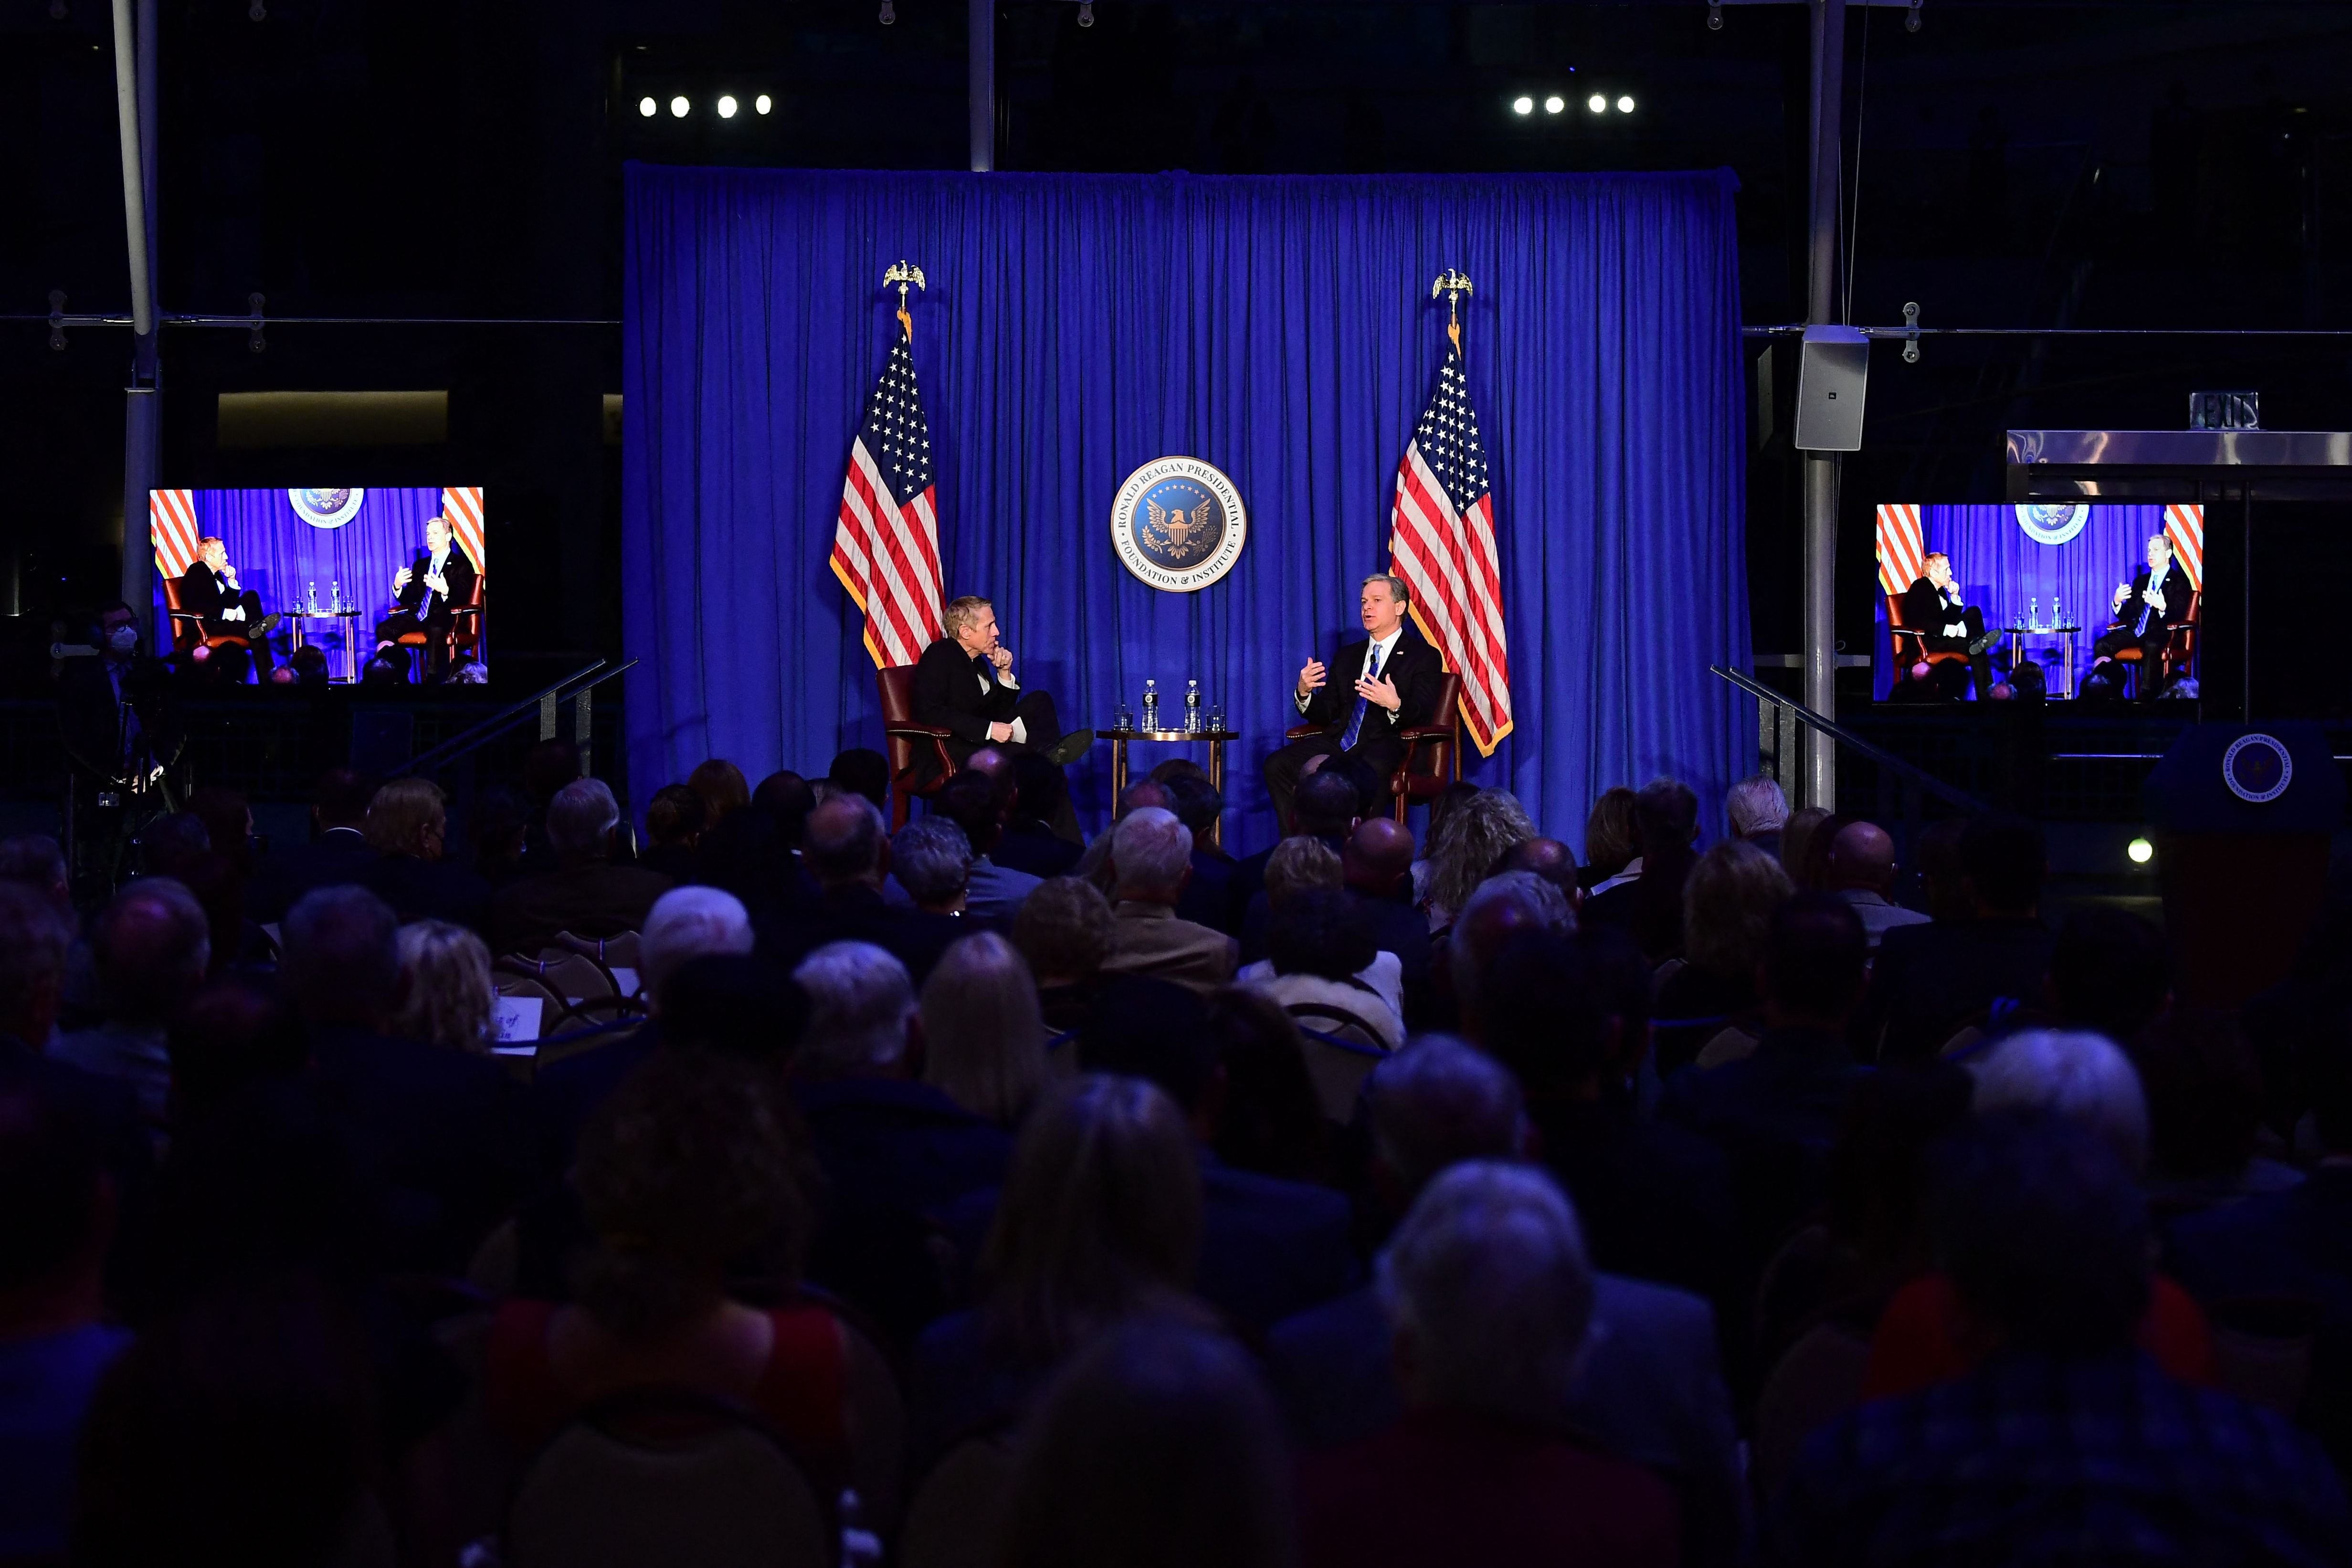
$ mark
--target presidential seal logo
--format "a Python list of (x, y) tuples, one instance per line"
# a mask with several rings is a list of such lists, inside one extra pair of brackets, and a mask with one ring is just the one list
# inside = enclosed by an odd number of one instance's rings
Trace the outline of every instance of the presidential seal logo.
[(2237, 738), (2225, 751), (2221, 769), (2225, 785), (2239, 799), (2252, 804), (2265, 804), (2284, 794), (2293, 779), (2293, 764), (2287, 748), (2273, 736), (2254, 731)]
[(2042, 544), (2053, 546), (2064, 544), (2077, 536), (2088, 521), (2091, 507), (2082, 503), (2031, 503), (2016, 505), (2015, 511), (2020, 527), (2030, 538)]
[(365, 491), (359, 488), (294, 488), (288, 491), (290, 503), (299, 517), (314, 528), (331, 529), (343, 526), (358, 515)]
[(1170, 592), (1193, 592), (1220, 580), (1234, 566), (1247, 537), (1246, 511), (1237, 490), (1224, 472), (1203, 461), (1187, 456), (1165, 456), (1141, 465), (1126, 478), (1114, 501), (1110, 524), (1120, 559), (1132, 575), (1152, 587)]

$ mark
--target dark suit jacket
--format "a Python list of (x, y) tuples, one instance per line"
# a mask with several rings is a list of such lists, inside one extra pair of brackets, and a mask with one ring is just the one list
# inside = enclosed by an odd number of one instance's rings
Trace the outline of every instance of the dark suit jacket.
[(1191, 854), (1191, 876), (1175, 908), (1178, 918), (1230, 935), (1234, 934), (1231, 906), (1231, 893), (1236, 861), (1220, 852), (1196, 847)]
[(253, 917), (265, 923), (279, 920), (302, 896), (316, 888), (347, 883), (362, 884), (381, 858), (357, 829), (337, 828), (327, 831), (317, 841), (268, 852), (257, 864), (247, 891), (248, 908)]
[(928, 646), (918, 661), (912, 700), (913, 717), (919, 724), (945, 727), (959, 739), (977, 746), (987, 742), (990, 723), (1010, 721), (1021, 694), (1019, 688), (1002, 685), (990, 660), (967, 653), (953, 638), (942, 637)]
[(1858, 1058), (1887, 1063), (1934, 1058), (1960, 1023), (1988, 1008), (1999, 997), (2035, 1002), (2042, 997), (2055, 936), (2035, 919), (1990, 919), (1895, 926), (1884, 935), (1873, 969), (1871, 987), (1848, 1034)]
[(1069, 874), (1084, 854), (1084, 848), (1055, 833), (1042, 822), (1018, 819), (1007, 826), (997, 845), (990, 851), (990, 859), (1000, 866), (1044, 878)]
[(1949, 609), (1935, 586), (1923, 577), (1916, 580), (1903, 599), (1903, 615), (1907, 629), (1924, 635), (1927, 648), (1939, 651), (1964, 649), (1968, 639), (1946, 636), (1942, 630), (1948, 621), (1965, 619), (1966, 605)]
[(590, 939), (641, 929), (653, 904), (671, 886), (669, 879), (638, 866), (599, 862), (522, 878), (498, 890), (492, 903), (493, 951), (536, 953), (562, 930)]
[(1724, 1152), (1707, 1138), (1689, 1129), (1641, 1118), (1628, 1103), (1612, 1099), (1592, 1103), (1541, 1107), (1532, 1119), (1540, 1139), (1542, 1160), (1575, 1205), (1595, 1267), (1678, 1287), (1712, 1301), (1735, 1326), (1744, 1325), (1748, 1308), (1734, 1297), (1738, 1277), (1732, 1249), (1738, 1228), (1731, 1166)]
[(415, 614), (421, 622), (448, 619), (451, 604), (464, 604), (469, 600), (476, 573), (465, 553), (453, 543), (447, 553), (443, 572), (449, 592), (446, 600), (427, 591), (425, 580), (430, 565), (430, 553), (420, 549), (409, 564), (410, 579), (395, 598), (399, 607)]
[(996, 928), (991, 922), (936, 915), (887, 904), (878, 890), (856, 884), (833, 889), (810, 904), (753, 918), (758, 952), (788, 971), (821, 946), (838, 941), (864, 941), (889, 952), (905, 965), (915, 986), (919, 988), (948, 946), (962, 936)]
[(405, 856), (380, 857), (356, 879), (392, 906), (401, 924), (427, 919), (446, 921), (472, 930), (488, 941), (491, 936), (493, 894), (489, 884), (468, 866), (457, 861), (427, 862)]
[[(122, 776), (121, 704), (127, 700), (135, 714), (139, 741), (154, 762), (167, 766), (176, 760), (185, 743), (184, 725), (172, 698), (169, 670), (161, 661), (142, 657), (122, 667), (103, 657), (68, 660), (58, 678), (58, 695), (61, 739), (69, 758), (89, 772), (112, 780)], [(113, 676), (118, 668), (122, 677), (119, 698)]]
[[(1359, 746), (1398, 745), (1391, 738), (1396, 729), (1434, 723), (1440, 716), (1435, 713), (1442, 666), (1438, 653), (1409, 625), (1402, 632), (1381, 675), (1394, 682), (1402, 701), (1393, 714), (1376, 706), (1369, 706)], [(1358, 701), (1353, 684), (1362, 667), (1370, 641), (1367, 638), (1342, 645), (1327, 665), (1328, 680), (1312, 695), (1300, 722), (1318, 727), (1335, 737), (1342, 734)]]
[(182, 611), (200, 615), (209, 624), (217, 622), (224, 609), (239, 601), (245, 591), (228, 587), (212, 569), (199, 560), (177, 582), (178, 605)]
[(2187, 576), (2176, 559), (2168, 569), (2159, 589), (2166, 604), (2163, 612), (2158, 612), (2145, 601), (2151, 572), (2143, 565), (2134, 575), (2128, 594), (2114, 618), (2123, 631), (2131, 632), (2137, 628), (2143, 610), (2147, 611), (2147, 623), (2143, 637), (2149, 642), (2160, 642), (2168, 635), (2166, 630), (2168, 622), (2185, 618), (2191, 589)]

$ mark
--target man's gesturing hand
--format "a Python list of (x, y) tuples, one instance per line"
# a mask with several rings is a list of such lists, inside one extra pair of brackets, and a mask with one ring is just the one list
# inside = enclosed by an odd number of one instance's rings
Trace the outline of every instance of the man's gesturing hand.
[(1357, 695), (1376, 706), (1393, 713), (1401, 708), (1402, 698), (1392, 680), (1385, 674), (1376, 679), (1360, 677), (1355, 687)]
[(1319, 660), (1310, 657), (1300, 671), (1297, 691), (1299, 697), (1305, 697), (1326, 684), (1327, 676), (1326, 667)]

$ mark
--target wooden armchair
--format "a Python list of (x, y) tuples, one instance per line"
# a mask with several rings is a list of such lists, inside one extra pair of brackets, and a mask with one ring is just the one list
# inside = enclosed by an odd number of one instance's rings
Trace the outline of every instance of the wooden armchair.
[[(485, 600), (485, 574), (478, 571), (471, 580), (466, 601), (450, 604), (451, 623), (445, 634), (425, 628), (400, 634), (396, 645), (411, 652), (412, 661), (421, 662), (438, 636), (442, 642), (440, 667), (445, 674), (454, 665), (458, 653), (473, 653), (480, 646)], [(354, 634), (364, 635), (364, 630), (355, 629)], [(413, 663), (412, 676), (419, 674)]]
[(182, 608), (179, 579), (166, 577), (163, 580), (174, 653), (185, 653), (200, 646), (209, 650), (229, 647), (250, 650), (251, 641), (247, 636), (235, 633), (210, 633), (205, 631), (201, 615)]
[(1892, 654), (1898, 681), (1907, 679), (1912, 666), (1924, 662), (1931, 666), (1947, 663), (1967, 663), (1970, 656), (1963, 650), (1930, 650), (1927, 647), (1923, 630), (1907, 626), (1904, 621), (1902, 594), (1888, 593), (1885, 596)]
[[(1461, 678), (1457, 672), (1446, 672), (1441, 674), (1435, 720), (1428, 724), (1405, 727), (1395, 733), (1407, 747), (1403, 758), (1386, 781), (1396, 821), (1404, 822), (1410, 804), (1433, 800), (1460, 776), (1459, 711)], [(1286, 731), (1286, 740), (1295, 740), (1322, 733), (1322, 726), (1295, 726)]]
[[(2167, 641), (2159, 657), (2158, 691), (2180, 674), (2193, 672), (2201, 617), (2202, 590), (2192, 590), (2178, 618), (2166, 621)], [(2143, 657), (2140, 646), (2128, 643), (2112, 655), (2113, 661), (2130, 669), (2137, 696)], [(2123, 629), (2120, 621), (2111, 622), (2106, 629), (2111, 632)]]
[[(957, 767), (945, 743), (953, 734), (944, 727), (917, 724), (911, 710), (916, 665), (877, 668), (877, 687), (883, 715), (890, 779), (890, 822), (893, 832), (907, 824), (912, 798), (934, 796)], [(926, 781), (926, 763), (935, 763), (937, 771)]]

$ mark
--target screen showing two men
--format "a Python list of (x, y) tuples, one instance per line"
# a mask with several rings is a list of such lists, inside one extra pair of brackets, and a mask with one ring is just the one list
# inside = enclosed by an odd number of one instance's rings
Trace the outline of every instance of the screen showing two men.
[(483, 490), (478, 486), (153, 490), (150, 494), (151, 538), (155, 559), (158, 645), (185, 658), (232, 666), (247, 680), (472, 680), (485, 668)]

